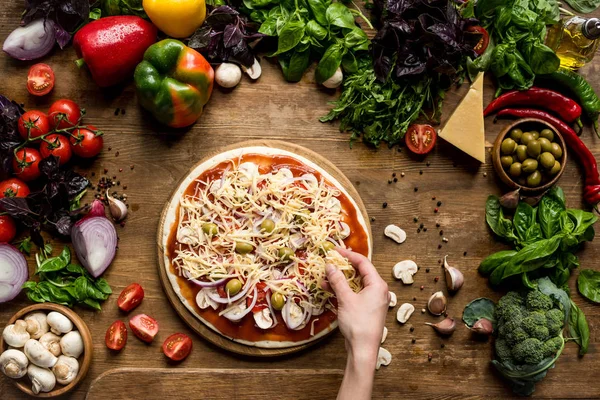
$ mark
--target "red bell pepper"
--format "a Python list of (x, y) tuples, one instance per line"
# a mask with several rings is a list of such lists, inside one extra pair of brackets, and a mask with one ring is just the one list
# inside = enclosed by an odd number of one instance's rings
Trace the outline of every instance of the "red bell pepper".
[(137, 16), (110, 16), (92, 22), (86, 25), (75, 34), (73, 41), (73, 45), (78, 55), (81, 59), (76, 62), (78, 66), (87, 65), (96, 84), (101, 87), (108, 87), (121, 82), (132, 76), (136, 66), (142, 61), (145, 50), (157, 41), (157, 28), (151, 23)]

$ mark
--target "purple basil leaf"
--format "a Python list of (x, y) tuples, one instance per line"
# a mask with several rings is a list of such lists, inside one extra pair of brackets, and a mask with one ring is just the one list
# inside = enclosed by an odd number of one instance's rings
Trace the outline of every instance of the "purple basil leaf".
[(253, 65), (255, 58), (250, 48), (245, 41), (240, 41), (237, 46), (233, 47), (231, 50), (231, 56), (228, 58), (232, 61), (234, 61), (249, 68)]
[(227, 25), (234, 23), (238, 20), (240, 14), (229, 6), (220, 6), (212, 11), (206, 20), (206, 23), (214, 29), (219, 31), (223, 31)]
[(71, 229), (73, 225), (73, 222), (70, 216), (66, 215), (63, 216), (62, 216), (56, 221), (55, 225), (57, 230), (59, 234), (66, 236), (70, 235), (71, 233)]
[(68, 44), (71, 39), (71, 35), (60, 25), (55, 23), (56, 40), (60, 48), (62, 49)]
[(204, 49), (209, 45), (211, 38), (210, 33), (211, 35), (212, 28), (205, 24), (197, 30), (190, 38), (188, 42), (188, 46), (198, 51), (202, 51)]
[(223, 34), (223, 43), (225, 48), (231, 48), (237, 45), (244, 40), (243, 35), (239, 28), (235, 25), (231, 24), (225, 27)]

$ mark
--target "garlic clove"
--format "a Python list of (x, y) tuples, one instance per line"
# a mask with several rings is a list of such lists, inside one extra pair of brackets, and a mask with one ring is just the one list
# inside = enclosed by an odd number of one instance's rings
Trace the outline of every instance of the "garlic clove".
[(418, 271), (418, 266), (414, 261), (410, 260), (405, 260), (397, 263), (393, 268), (393, 274), (396, 279), (400, 279), (405, 284), (410, 284), (414, 283), (413, 275)]
[(428, 301), (427, 306), (430, 313), (434, 315), (439, 315), (443, 314), (446, 310), (447, 304), (447, 299), (441, 291), (438, 291), (431, 296)]
[(453, 267), (448, 264), (447, 259), (447, 254), (444, 258), (444, 262), (443, 266), (444, 266), (446, 282), (448, 290), (452, 292), (458, 291), (462, 286), (464, 282), (464, 276), (458, 269)]
[(402, 324), (406, 323), (415, 310), (415, 308), (412, 304), (408, 303), (403, 303), (400, 307), (397, 312), (397, 320)]
[(389, 238), (400, 244), (404, 242), (406, 239), (406, 232), (397, 226), (392, 224), (391, 224), (386, 227), (384, 231), (384, 235)]
[(456, 329), (456, 323), (454, 319), (452, 318), (447, 318), (435, 324), (429, 323), (425, 323), (425, 324), (430, 326), (434, 329), (439, 333), (443, 335), (451, 335)]
[(499, 199), (500, 205), (508, 209), (516, 209), (517, 206), (520, 198), (520, 188), (516, 189), (516, 190), (509, 192), (505, 194)]
[(389, 351), (382, 347), (380, 347), (378, 353), (376, 366), (376, 370), (379, 370), (382, 365), (387, 366), (391, 363), (392, 357), (391, 353)]
[(387, 337), (388, 331), (388, 330), (384, 325), (383, 331), (382, 338), (380, 343), (383, 344), (385, 341)]
[(474, 332), (481, 335), (485, 335), (490, 336), (493, 332), (493, 325), (491, 321), (485, 318), (482, 318), (477, 321), (473, 325), (470, 329)]
[(106, 196), (108, 200), (110, 213), (113, 218), (116, 222), (119, 222), (126, 218), (128, 212), (127, 207), (124, 202), (111, 196), (107, 189)]
[(390, 291), (389, 292), (389, 307), (395, 307), (397, 303), (397, 297), (395, 293)]

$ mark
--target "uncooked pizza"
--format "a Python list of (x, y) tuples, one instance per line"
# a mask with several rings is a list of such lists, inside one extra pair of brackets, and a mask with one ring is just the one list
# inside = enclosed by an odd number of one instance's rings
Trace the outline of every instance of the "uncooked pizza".
[(327, 263), (343, 271), (351, 288), (356, 292), (362, 288), (361, 278), (350, 263), (336, 251), (335, 247), (350, 248), (370, 257), (371, 247), (365, 220), (356, 203), (337, 180), (311, 161), (284, 150), (267, 147), (251, 147), (223, 153), (199, 165), (180, 186), (167, 210), (165, 240), (165, 265), (170, 281), (182, 302), (200, 320), (223, 336), (247, 345), (271, 348), (295, 346), (315, 340), (337, 327), (335, 295), (321, 288)]

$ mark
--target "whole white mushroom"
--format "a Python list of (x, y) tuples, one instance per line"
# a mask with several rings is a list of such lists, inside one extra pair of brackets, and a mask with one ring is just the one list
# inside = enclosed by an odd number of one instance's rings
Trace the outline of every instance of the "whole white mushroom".
[(238, 85), (241, 79), (242, 72), (239, 66), (235, 64), (231, 63), (222, 63), (216, 68), (215, 73), (215, 80), (220, 87), (227, 88), (232, 88)]
[(34, 339), (29, 339), (25, 344), (24, 348), (24, 352), (28, 359), (34, 364), (40, 367), (49, 368), (53, 367), (57, 361), (57, 357), (55, 356), (38, 341)]
[(38, 394), (41, 392), (49, 392), (53, 390), (56, 384), (56, 378), (50, 369), (46, 368), (42, 368), (37, 366), (31, 363), (27, 369), (28, 376), (32, 383), (32, 390), (34, 394)]
[(71, 331), (63, 336), (60, 340), (60, 345), (62, 352), (64, 355), (77, 358), (83, 353), (84, 347), (83, 339), (78, 331)]
[(47, 318), (47, 322), (50, 327), (52, 332), (59, 335), (70, 332), (73, 328), (73, 324), (71, 320), (62, 314), (58, 312), (53, 311), (48, 314)]
[(5, 327), (3, 331), (3, 338), (6, 343), (10, 346), (18, 348), (23, 347), (30, 338), (30, 334), (26, 331), (27, 323), (22, 320), (18, 320), (13, 324), (11, 324)]
[(343, 74), (342, 70), (339, 66), (332, 76), (323, 82), (322, 85), (326, 87), (327, 88), (333, 89), (338, 87), (342, 84), (343, 80)]
[(61, 349), (60, 342), (61, 338), (57, 335), (51, 332), (48, 332), (42, 336), (39, 340), (40, 344), (48, 350), (55, 356), (58, 357), (61, 353)]
[(79, 364), (76, 358), (63, 355), (61, 355), (52, 370), (55, 376), (57, 381), (61, 384), (66, 385), (70, 383), (75, 379), (78, 374), (79, 370)]
[(47, 322), (47, 317), (45, 313), (41, 312), (35, 312), (27, 315), (24, 319), (27, 324), (27, 331), (31, 336), (32, 339), (40, 339), (45, 333), (49, 332), (49, 326)]
[(27, 372), (27, 367), (29, 362), (26, 356), (22, 351), (14, 349), (10, 349), (3, 352), (0, 356), (0, 369), (7, 377), (17, 379), (23, 377)]

